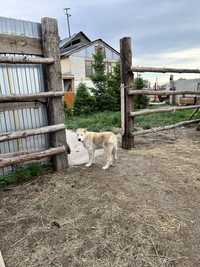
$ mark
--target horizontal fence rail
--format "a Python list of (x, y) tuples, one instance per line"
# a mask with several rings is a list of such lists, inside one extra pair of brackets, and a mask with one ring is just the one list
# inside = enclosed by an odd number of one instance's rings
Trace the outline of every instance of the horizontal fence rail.
[(142, 89), (144, 90), (129, 90), (128, 94), (131, 95), (156, 95), (161, 96), (178, 95), (200, 95), (200, 91), (194, 91), (182, 90), (178, 91), (160, 90), (146, 90)]
[(54, 58), (36, 57), (18, 56), (2, 56), (1, 54), (0, 59), (0, 64), (53, 64), (55, 62)]
[(185, 121), (174, 124), (161, 127), (155, 127), (150, 129), (137, 131), (132, 132), (132, 135), (135, 136), (143, 135), (151, 133), (155, 133), (158, 132), (172, 129), (177, 128), (183, 126), (189, 125), (195, 123), (199, 123), (200, 121), (200, 119), (197, 119), (193, 120)]
[[(0, 176), (6, 172), (16, 170), (18, 164), (30, 161), (43, 160), (51, 160), (54, 170), (62, 170), (68, 167), (68, 160), (67, 155), (70, 151), (66, 141), (66, 135), (64, 123), (64, 114), (62, 97), (64, 93), (62, 86), (60, 57), (58, 27), (56, 19), (46, 17), (41, 19), (41, 24), (17, 21), (12, 24), (10, 19), (0, 19), (0, 121)], [(19, 32), (17, 25), (23, 26), (23, 33), (21, 26)], [(40, 108), (43, 112), (39, 112), (39, 106)], [(6, 20), (6, 25), (3, 24)], [(14, 28), (10, 27), (13, 24)]]
[(131, 68), (133, 72), (146, 72), (163, 73), (189, 73), (187, 74), (192, 73), (196, 73), (196, 74), (200, 73), (200, 69), (186, 69), (172, 68), (156, 67), (133, 67)]
[(34, 129), (22, 130), (24, 131), (7, 132), (4, 134), (0, 134), (0, 142), (8, 141), (20, 138), (25, 138), (29, 136), (33, 136), (43, 134), (54, 132), (66, 129), (64, 124), (59, 124), (57, 125), (47, 126), (39, 128)]
[(19, 164), (30, 161), (36, 160), (40, 160), (47, 157), (52, 157), (52, 156), (65, 153), (66, 150), (64, 145), (59, 147), (53, 148), (51, 148), (43, 151), (30, 153), (23, 155), (18, 155), (17, 157), (7, 158), (0, 158), (0, 168), (1, 168), (17, 164)]
[[(125, 149), (130, 149), (134, 147), (134, 138), (135, 136), (158, 132), (176, 128), (182, 126), (188, 125), (194, 123), (199, 123), (200, 119), (191, 120), (193, 116), (198, 112), (200, 108), (199, 104), (187, 106), (176, 106), (176, 95), (188, 96), (193, 96), (194, 100), (193, 104), (197, 102), (200, 95), (200, 91), (196, 90), (191, 91), (187, 90), (180, 90), (176, 91), (176, 89), (173, 78), (173, 75), (170, 75), (170, 90), (151, 90), (147, 89), (139, 90), (135, 90), (134, 77), (134, 72), (142, 72), (165, 73), (187, 73), (200, 74), (200, 69), (175, 68), (157, 67), (147, 67), (141, 66), (137, 67), (132, 65), (132, 52), (131, 37), (125, 37), (120, 40), (121, 73), (121, 116), (122, 138), (122, 147)], [(135, 122), (135, 117), (143, 115), (166, 112), (174, 112), (180, 110), (187, 110), (189, 109), (196, 109), (191, 115), (189, 120), (180, 122), (174, 124), (161, 127), (157, 127), (145, 130), (136, 131), (134, 126)], [(134, 103), (136, 95), (163, 96), (170, 96), (170, 101), (171, 107), (164, 107), (156, 109), (146, 109), (134, 111)]]
[(131, 117), (134, 117), (143, 115), (147, 115), (157, 113), (170, 112), (174, 112), (178, 110), (182, 110), (195, 109), (200, 108), (200, 105), (192, 105), (188, 106), (179, 106), (167, 107), (155, 109), (146, 109), (138, 111), (132, 112), (130, 114)]
[(14, 95), (4, 96), (0, 96), (0, 103), (15, 102), (25, 102), (39, 100), (47, 98), (51, 98), (64, 96), (64, 92), (62, 91), (51, 91), (47, 92), (44, 92), (32, 94), (26, 95)]

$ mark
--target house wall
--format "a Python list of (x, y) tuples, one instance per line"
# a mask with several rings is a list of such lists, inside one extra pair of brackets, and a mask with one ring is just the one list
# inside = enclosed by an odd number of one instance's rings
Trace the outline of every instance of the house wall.
[(99, 45), (99, 44), (105, 47), (105, 52), (106, 56), (105, 61), (113, 62), (113, 66), (119, 59), (119, 55), (111, 49), (108, 47), (103, 44), (105, 43), (100, 42), (96, 42), (96, 43), (77, 52), (66, 58), (61, 59), (61, 65), (63, 78), (69, 76), (73, 76), (74, 78), (74, 91), (76, 92), (78, 86), (81, 82), (86, 84), (86, 86), (91, 87), (93, 87), (93, 84), (90, 78), (86, 77), (85, 68), (85, 60), (91, 60), (93, 59), (93, 55), (95, 52), (95, 46)]

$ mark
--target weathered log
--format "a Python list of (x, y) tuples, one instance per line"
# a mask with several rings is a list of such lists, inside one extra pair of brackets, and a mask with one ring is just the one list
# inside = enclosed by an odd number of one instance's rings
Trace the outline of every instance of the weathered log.
[(0, 134), (0, 142), (8, 141), (20, 138), (25, 138), (29, 136), (33, 136), (43, 134), (55, 132), (66, 129), (64, 124), (57, 124), (59, 125), (55, 125), (47, 126), (43, 127), (34, 129), (29, 129), (20, 131), (12, 132), (8, 132)]
[(54, 59), (52, 57), (46, 58), (40, 57), (36, 57), (18, 56), (0, 56), (0, 64), (52, 64), (54, 63)]
[[(59, 38), (58, 31), (58, 27), (56, 19), (50, 18), (44, 17), (46, 18), (42, 18), (42, 36), (43, 52), (45, 57), (53, 57), (55, 61), (54, 64), (49, 65), (45, 66), (45, 73), (47, 78), (46, 82), (48, 91), (62, 91), (62, 79), (60, 59)], [(64, 112), (62, 100), (61, 98), (50, 98), (48, 104), (48, 116), (49, 124), (52, 125), (62, 123), (64, 122)], [(68, 146), (66, 140), (66, 133), (64, 129), (63, 130), (55, 133), (50, 134), (50, 144), (52, 147), (56, 147), (60, 145), (65, 145), (67, 152)], [(53, 164), (54, 169), (58, 171), (68, 167), (68, 160), (67, 153), (63, 154), (58, 154), (52, 158)]]
[(51, 157), (60, 154), (64, 154), (65, 152), (65, 146), (59, 146), (61, 147), (51, 148), (43, 151), (31, 153), (23, 155), (17, 156), (18, 157), (6, 158), (4, 159), (0, 158), (0, 168), (7, 167), (13, 165), (15, 165), (30, 161), (35, 160), (40, 160), (47, 157)]
[(126, 149), (131, 149), (134, 145), (134, 138), (131, 134), (131, 130), (134, 126), (134, 120), (133, 120), (129, 117), (129, 113), (133, 110), (133, 101), (131, 97), (130, 97), (128, 93), (128, 89), (133, 83), (133, 73), (131, 72), (132, 60), (131, 38), (127, 37), (120, 39), (120, 46), (121, 68), (121, 77), (122, 85), (121, 90), (124, 90), (121, 93), (122, 100), (124, 104), (121, 105), (122, 119), (122, 123), (123, 123), (122, 127), (123, 131), (122, 142), (122, 147)]
[(145, 130), (135, 131), (131, 134), (134, 136), (145, 135), (145, 134), (154, 133), (158, 132), (172, 129), (187, 125), (195, 123), (199, 123), (200, 121), (200, 119), (196, 119), (196, 120), (185, 121), (174, 124), (173, 125), (169, 125), (161, 127), (157, 127)]
[(0, 103), (15, 102), (23, 102), (34, 101), (38, 100), (38, 101), (43, 99), (56, 97), (60, 97), (64, 95), (64, 92), (62, 91), (50, 91), (48, 92), (42, 92), (33, 94), (25, 95), (14, 95), (4, 96), (0, 96)]
[(200, 92), (198, 91), (191, 91), (185, 90), (177, 91), (161, 90), (155, 91), (157, 90), (129, 90), (129, 95), (157, 95), (161, 96), (161, 95), (165, 96), (172, 95), (200, 95)]
[(194, 109), (200, 108), (200, 105), (191, 105), (189, 106), (180, 106), (166, 107), (154, 109), (148, 109), (140, 110), (135, 112), (131, 112), (130, 115), (132, 117), (140, 116), (143, 115), (147, 115), (157, 113), (170, 112), (174, 112), (179, 110), (183, 110)]
[(42, 46), (41, 39), (39, 38), (35, 38), (24, 36), (5, 34), (0, 34), (0, 53), (7, 54), (18, 54), (33, 55), (37, 55), (42, 56)]
[(200, 69), (186, 69), (172, 68), (156, 67), (143, 67), (145, 66), (138, 67), (134, 66), (133, 68), (132, 66), (132, 71), (135, 72), (146, 72), (163, 73), (198, 73), (196, 74), (200, 73)]

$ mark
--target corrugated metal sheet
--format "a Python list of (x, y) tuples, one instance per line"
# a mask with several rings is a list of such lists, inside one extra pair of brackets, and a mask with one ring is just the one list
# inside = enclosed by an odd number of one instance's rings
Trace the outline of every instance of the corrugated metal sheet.
[[(0, 95), (12, 95), (35, 94), (33, 93), (44, 91), (44, 85), (43, 70), (41, 65), (24, 65), (0, 64)], [(40, 103), (22, 103), (24, 104), (4, 105), (0, 106), (0, 131), (1, 133), (26, 129), (42, 127), (48, 125), (46, 105)], [(29, 137), (25, 139), (21, 139), (0, 143), (0, 153), (9, 153), (21, 151), (32, 151), (45, 149), (49, 147), (48, 139), (48, 135), (40, 135), (33, 137)], [(19, 35), (24, 35), (24, 36), (40, 38), (41, 33), (40, 24), (36, 23), (0, 17), (0, 33)], [(0, 169), (0, 175), (4, 174), (13, 168)]]
[(40, 38), (41, 36), (41, 25), (42, 24), (33, 22), (20, 20), (9, 18), (0, 17), (0, 33), (7, 34), (24, 36), (31, 37)]

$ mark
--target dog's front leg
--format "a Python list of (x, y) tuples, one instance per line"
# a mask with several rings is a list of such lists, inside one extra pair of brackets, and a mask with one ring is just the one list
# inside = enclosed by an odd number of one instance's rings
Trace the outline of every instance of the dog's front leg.
[(89, 161), (86, 165), (86, 167), (89, 167), (93, 164), (94, 160), (94, 149), (92, 148), (93, 149), (88, 149), (89, 159)]

